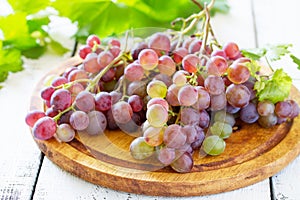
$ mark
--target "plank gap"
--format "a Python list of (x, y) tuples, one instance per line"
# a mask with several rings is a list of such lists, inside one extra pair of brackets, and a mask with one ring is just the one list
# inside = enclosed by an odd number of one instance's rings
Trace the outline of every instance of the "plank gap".
[(76, 39), (74, 45), (71, 55), (71, 57), (75, 56), (77, 49), (78, 45), (78, 41)]
[(275, 191), (272, 177), (269, 177), (269, 182), (270, 190), (270, 194), (271, 200), (276, 200), (275, 195)]
[(258, 48), (258, 43), (257, 28), (256, 19), (254, 7), (254, 0), (249, 1), (251, 2), (251, 11), (253, 26), (254, 35), (255, 47)]
[(37, 184), (41, 170), (45, 155), (43, 155), (45, 154), (41, 152), (41, 156), (39, 162), (39, 164), (36, 177), (34, 182), (32, 192), (30, 198), (32, 200), (33, 200), (33, 199), (35, 192)]

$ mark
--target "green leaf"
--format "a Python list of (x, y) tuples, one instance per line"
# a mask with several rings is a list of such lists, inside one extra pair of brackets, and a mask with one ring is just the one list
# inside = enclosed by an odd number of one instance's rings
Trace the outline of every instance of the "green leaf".
[(49, 0), (33, 0), (35, 1), (29, 0), (8, 0), (8, 1), (14, 10), (15, 11), (29, 13), (33, 13), (37, 12), (42, 9), (49, 5)]
[(274, 61), (278, 60), (283, 56), (291, 52), (287, 49), (293, 45), (289, 44), (281, 44), (279, 45), (269, 45), (265, 48), (267, 49), (266, 57), (272, 61)]
[(252, 59), (253, 60), (258, 60), (265, 55), (267, 51), (266, 50), (265, 48), (253, 48), (251, 49), (245, 49), (241, 50), (242, 54), (243, 55), (248, 58)]
[(22, 55), (23, 55), (28, 58), (35, 59), (39, 58), (39, 57), (45, 53), (47, 48), (45, 47), (47, 46), (38, 46), (22, 51)]
[(13, 48), (11, 49), (5, 49), (0, 51), (0, 70), (3, 71), (8, 71), (15, 72), (19, 71), (23, 69), (22, 64), (21, 55), (21, 51), (17, 49)]
[[(4, 82), (7, 78), (8, 76), (8, 72), (6, 71), (2, 71), (0, 68), (0, 82)], [(3, 86), (0, 86), (0, 90), (2, 87)]]
[(257, 73), (258, 72), (260, 71), (261, 67), (258, 62), (257, 62), (254, 60), (250, 61), (252, 62), (247, 62), (246, 65), (248, 68), (250, 72), (251, 76), (256, 77), (258, 76)]
[(48, 45), (49, 48), (56, 53), (61, 55), (69, 51), (69, 50), (65, 48), (59, 43), (53, 40), (51, 40), (51, 41)]
[(258, 101), (268, 100), (274, 103), (285, 100), (289, 95), (292, 84), (292, 79), (282, 70), (284, 69), (279, 69), (274, 72), (274, 73), (272, 77), (268, 80), (262, 80), (263, 83), (256, 83), (254, 87), (257, 91)]
[(290, 56), (295, 64), (297, 64), (297, 67), (300, 71), (300, 59), (295, 56), (292, 54)]

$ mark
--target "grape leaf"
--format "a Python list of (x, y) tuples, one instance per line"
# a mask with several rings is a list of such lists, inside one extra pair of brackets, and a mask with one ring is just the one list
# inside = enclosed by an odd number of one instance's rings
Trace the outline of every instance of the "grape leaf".
[(242, 49), (241, 51), (244, 56), (253, 60), (258, 60), (266, 54), (267, 50), (264, 48), (253, 48), (251, 49)]
[(291, 77), (286, 74), (283, 70), (284, 69), (277, 69), (271, 78), (267, 80), (263, 79), (257, 82), (254, 87), (257, 91), (258, 101), (268, 100), (274, 103), (285, 100), (289, 95), (292, 84), (292, 80)]
[(34, 0), (36, 1), (28, 0), (8, 0), (8, 1), (14, 10), (15, 11), (20, 12), (33, 13), (37, 12), (42, 9), (49, 5), (49, 0)]
[(292, 54), (290, 56), (295, 64), (297, 64), (297, 67), (300, 71), (300, 59), (295, 56)]
[(269, 45), (265, 48), (267, 49), (266, 56), (268, 58), (272, 61), (275, 61), (281, 59), (279, 58), (289, 53), (291, 52), (287, 49), (293, 45), (289, 44), (281, 44), (279, 45)]
[(252, 62), (247, 62), (246, 65), (248, 68), (250, 72), (251, 76), (255, 77), (256, 79), (258, 75), (258, 74), (256, 73), (260, 71), (261, 67), (258, 62), (257, 62), (254, 60), (250, 61)]

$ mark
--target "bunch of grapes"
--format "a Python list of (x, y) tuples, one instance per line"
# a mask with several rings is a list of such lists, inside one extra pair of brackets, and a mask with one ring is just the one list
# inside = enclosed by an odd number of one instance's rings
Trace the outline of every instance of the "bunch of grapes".
[[(249, 66), (252, 60), (243, 56), (237, 44), (231, 41), (222, 46), (214, 38), (208, 43), (209, 20), (204, 20), (204, 34), (185, 35), (181, 32), (177, 34), (171, 31), (157, 32), (148, 37), (135, 43), (134, 47), (127, 49), (128, 34), (125, 38), (125, 44), (116, 38), (112, 38), (104, 44), (97, 35), (92, 35), (87, 38), (86, 43), (79, 50), (79, 55), (82, 60), (80, 65), (67, 68), (64, 73), (54, 79), (41, 91), (40, 95), (45, 104), (45, 111), (33, 110), (26, 115), (26, 123), (32, 128), (33, 136), (39, 140), (47, 140), (54, 137), (61, 142), (71, 142), (79, 131), (92, 136), (102, 134), (107, 130), (113, 130), (120, 129), (124, 132), (136, 137), (132, 142), (129, 148), (132, 156), (137, 160), (154, 159), (163, 166), (169, 166), (179, 173), (191, 172), (193, 165), (193, 152), (199, 152), (205, 155), (216, 156), (224, 152), (227, 138), (231, 136), (237, 121), (251, 124), (257, 122), (263, 127), (271, 127), (292, 119), (299, 115), (300, 110), (298, 104), (293, 100), (289, 99), (275, 103), (267, 100), (259, 101), (254, 86), (257, 81), (258, 71), (254, 75)], [(186, 33), (192, 27), (188, 27), (182, 31)], [(196, 16), (203, 16), (203, 12)]]

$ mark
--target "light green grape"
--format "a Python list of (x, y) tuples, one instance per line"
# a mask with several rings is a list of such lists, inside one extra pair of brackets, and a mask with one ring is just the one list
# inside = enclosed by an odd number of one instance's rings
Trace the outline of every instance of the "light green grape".
[(149, 83), (147, 86), (147, 94), (152, 98), (158, 97), (161, 98), (165, 98), (166, 96), (167, 91), (167, 87), (165, 83), (161, 81), (157, 80), (154, 80), (150, 82)]
[(167, 122), (168, 118), (168, 112), (162, 105), (158, 104), (154, 104), (149, 107), (146, 113), (146, 117), (148, 121), (149, 124), (154, 127), (163, 127), (166, 122)]
[(223, 139), (216, 135), (212, 135), (207, 137), (206, 137), (203, 142), (203, 148), (204, 152), (210, 155), (217, 156), (215, 155), (219, 155), (224, 152), (226, 144)]
[(228, 124), (223, 122), (217, 121), (210, 127), (211, 134), (216, 135), (224, 139), (228, 138), (232, 133), (232, 129), (231, 125)]
[(142, 160), (147, 158), (151, 156), (154, 152), (154, 147), (147, 144), (145, 141), (144, 137), (139, 137), (135, 139), (134, 139), (130, 145), (130, 150), (131, 154), (134, 158), (138, 160)]

